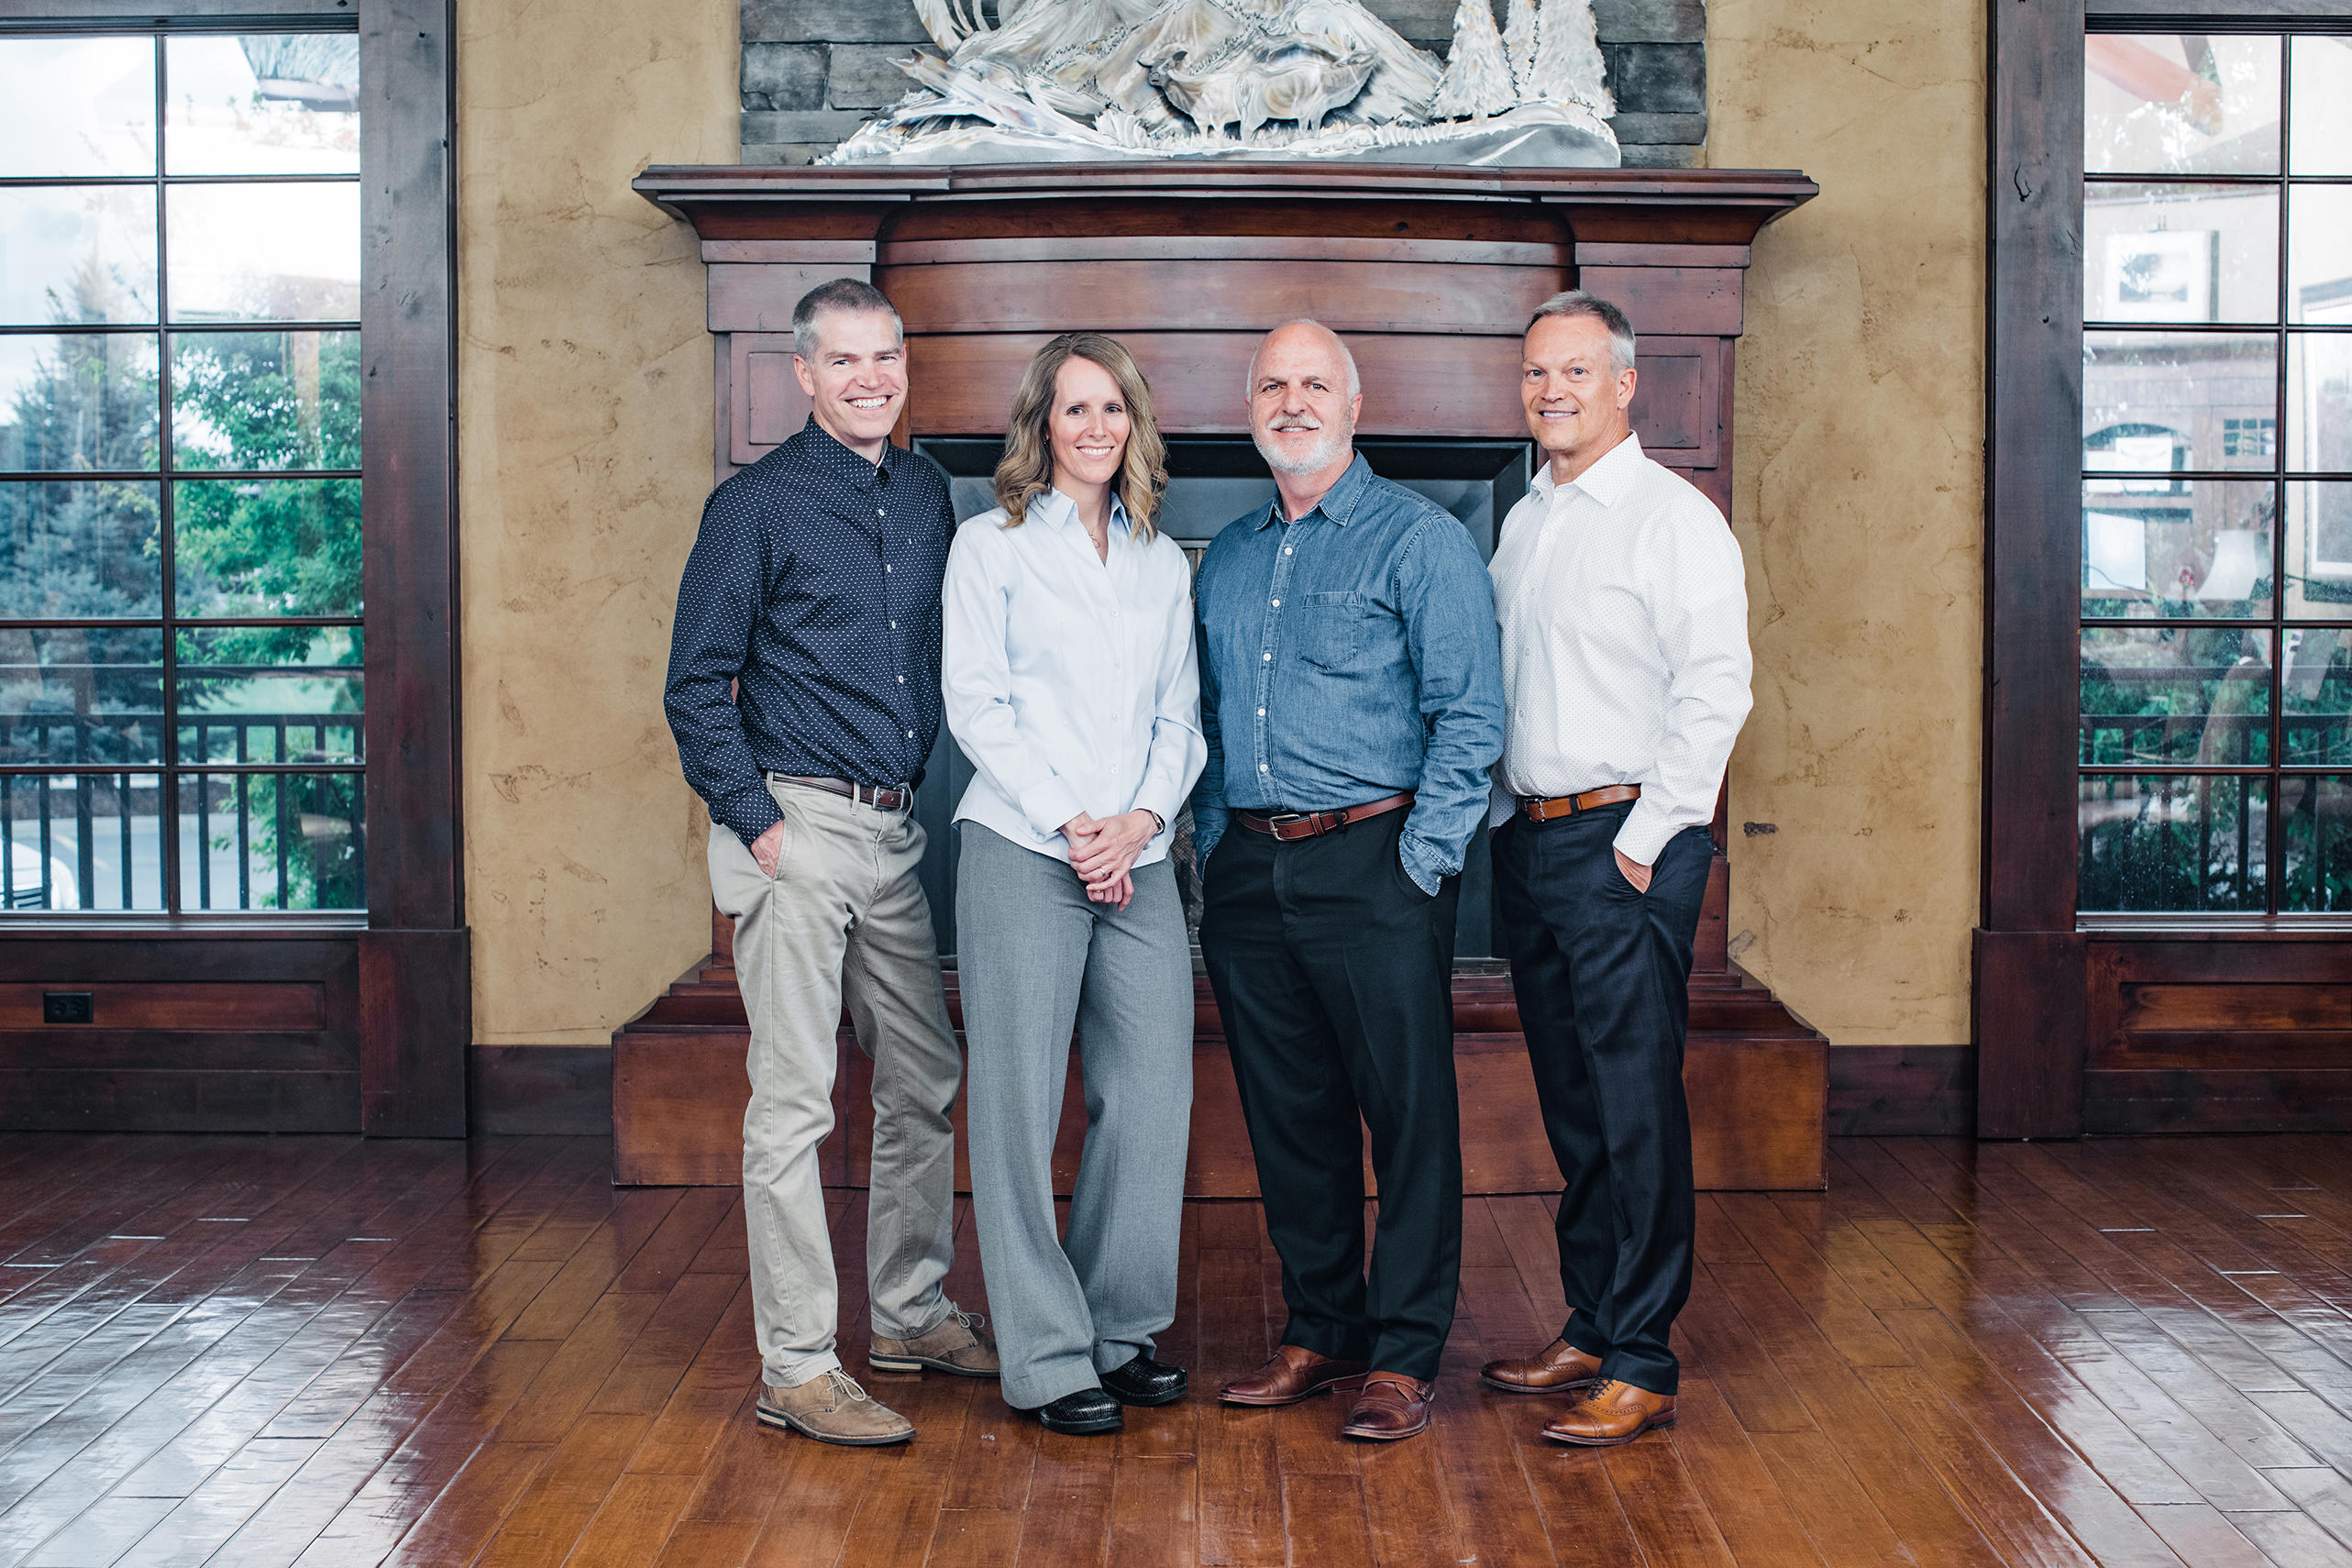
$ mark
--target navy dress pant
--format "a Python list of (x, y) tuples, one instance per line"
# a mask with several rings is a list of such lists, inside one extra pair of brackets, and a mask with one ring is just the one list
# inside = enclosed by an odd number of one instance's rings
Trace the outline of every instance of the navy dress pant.
[[(1462, 1175), (1450, 991), (1459, 878), (1446, 878), (1434, 897), (1418, 888), (1398, 863), (1398, 836), (1408, 813), (1400, 809), (1317, 837), (1284, 844), (1232, 823), (1205, 867), (1201, 950), (1224, 1023), (1289, 1317), (1282, 1342), (1424, 1380), (1434, 1380), (1455, 1309), (1462, 1231)], [(1364, 1132), (1380, 1195), (1368, 1277), (1364, 1250)]]
[(1679, 1364), (1669, 1344), (1671, 1326), (1689, 1296), (1695, 1207), (1689, 1128), (1682, 1074), (1693, 948), (1714, 850), (1706, 829), (1694, 826), (1674, 835), (1657, 857), (1649, 891), (1637, 891), (1616, 866), (1612, 841), (1632, 807), (1629, 801), (1540, 823), (1516, 816), (1496, 835), (1496, 877), (1515, 990), (1547, 1136), (1564, 1183), (1555, 1226), (1562, 1287), (1572, 1311), (1562, 1338), (1602, 1361), (1601, 1375), (1659, 1394), (1676, 1392)]

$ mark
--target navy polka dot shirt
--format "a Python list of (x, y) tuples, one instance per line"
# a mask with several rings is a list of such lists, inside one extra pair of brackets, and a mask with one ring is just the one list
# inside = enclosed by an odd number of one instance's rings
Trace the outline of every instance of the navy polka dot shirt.
[(767, 771), (883, 785), (918, 782), (941, 723), (941, 588), (955, 523), (946, 479), (934, 464), (892, 445), (878, 467), (837, 442), (812, 418), (798, 435), (720, 485), (709, 498), (680, 587), (664, 703), (687, 778), (719, 821), (749, 844), (780, 817), (761, 777)]

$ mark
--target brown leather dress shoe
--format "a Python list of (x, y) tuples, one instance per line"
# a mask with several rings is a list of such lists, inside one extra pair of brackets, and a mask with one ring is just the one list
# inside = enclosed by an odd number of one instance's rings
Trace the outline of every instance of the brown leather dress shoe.
[(1435, 1386), (1393, 1373), (1375, 1372), (1366, 1376), (1360, 1395), (1341, 1430), (1342, 1436), (1375, 1441), (1397, 1441), (1417, 1435), (1430, 1425)]
[(1368, 1364), (1326, 1357), (1297, 1346), (1283, 1343), (1266, 1364), (1254, 1374), (1225, 1385), (1219, 1397), (1223, 1403), (1256, 1407), (1286, 1406), (1330, 1389), (1352, 1390), (1363, 1380)]
[(1656, 1394), (1614, 1379), (1600, 1382), (1574, 1405), (1543, 1427), (1541, 1434), (1547, 1440), (1573, 1445), (1602, 1447), (1626, 1444), (1650, 1430), (1672, 1426), (1675, 1419), (1675, 1397)]
[(1599, 1380), (1600, 1359), (1569, 1346), (1563, 1340), (1556, 1340), (1532, 1357), (1491, 1361), (1481, 1369), (1481, 1383), (1506, 1393), (1567, 1393), (1587, 1388)]

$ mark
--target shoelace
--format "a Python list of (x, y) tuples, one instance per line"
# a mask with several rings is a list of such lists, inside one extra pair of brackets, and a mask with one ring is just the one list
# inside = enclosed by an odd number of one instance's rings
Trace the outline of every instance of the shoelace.
[(977, 1333), (977, 1330), (984, 1326), (987, 1320), (985, 1314), (970, 1314), (951, 1303), (950, 1308), (951, 1316), (962, 1326)]
[(1618, 1380), (1605, 1379), (1592, 1386), (1585, 1397), (1585, 1403), (1597, 1408), (1609, 1403), (1615, 1391), (1620, 1385)]
[(861, 1386), (841, 1370), (835, 1369), (827, 1374), (836, 1391), (851, 1401), (870, 1402), (870, 1397)]

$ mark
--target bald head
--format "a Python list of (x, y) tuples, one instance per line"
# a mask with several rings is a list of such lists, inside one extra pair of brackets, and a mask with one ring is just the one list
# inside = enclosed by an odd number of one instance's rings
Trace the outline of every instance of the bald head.
[(1361, 396), (1361, 383), (1353, 357), (1337, 336), (1317, 322), (1297, 320), (1274, 328), (1253, 354), (1247, 377), (1253, 436), (1263, 457), (1278, 474), (1305, 477), (1345, 463), (1350, 454)]

